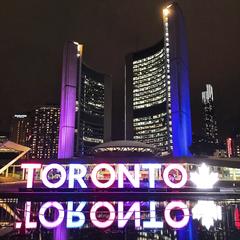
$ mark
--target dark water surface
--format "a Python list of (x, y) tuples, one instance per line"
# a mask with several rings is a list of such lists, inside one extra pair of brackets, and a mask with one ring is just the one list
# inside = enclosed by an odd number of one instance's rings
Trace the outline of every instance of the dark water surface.
[[(240, 200), (229, 199), (209, 201), (205, 199), (203, 200), (194, 199), (155, 201), (148, 200), (133, 202), (135, 201), (105, 201), (97, 202), (83, 201), (79, 202), (75, 200), (71, 201), (44, 200), (24, 201), (17, 198), (7, 198), (5, 199), (0, 199), (0, 239), (39, 239), (50, 240), (85, 239), (89, 240), (98, 239), (104, 239), (155, 240), (172, 240), (174, 239), (179, 240), (212, 239), (219, 240), (226, 239), (235, 240), (240, 240)], [(170, 212), (170, 206), (173, 202), (182, 207), (175, 207)], [(179, 226), (178, 224), (185, 221), (184, 226)], [(175, 222), (172, 226), (171, 220)], [(170, 216), (170, 220), (166, 218)]]

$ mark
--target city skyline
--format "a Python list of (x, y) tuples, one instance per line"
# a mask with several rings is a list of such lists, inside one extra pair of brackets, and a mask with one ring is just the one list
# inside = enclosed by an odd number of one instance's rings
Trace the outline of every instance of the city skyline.
[[(123, 2), (119, 10), (114, 9), (115, 5), (107, 1), (101, 5), (79, 2), (79, 10), (82, 3), (86, 15), (92, 11), (98, 16), (91, 15), (92, 19), (85, 17), (88, 21), (88, 27), (84, 26), (85, 23), (77, 20), (82, 18), (76, 14), (76, 9), (71, 10), (68, 14), (75, 17), (66, 20), (66, 15), (61, 15), (64, 4), (56, 6), (40, 4), (43, 9), (47, 9), (46, 15), (47, 19), (45, 23), (42, 16), (38, 17), (43, 21), (39, 26), (36, 18), (27, 24), (32, 15), (31, 11), (24, 16), (14, 11), (19, 7), (24, 8), (24, 4), (14, 6), (11, 10), (12, 15), (6, 10), (10, 10), (10, 3), (4, 3), (7, 15), (3, 17), (5, 35), (3, 36), (1, 68), (1, 76), (7, 80), (2, 82), (1, 97), (2, 108), (0, 127), (1, 131), (9, 130), (8, 122), (11, 116), (17, 112), (26, 112), (35, 105), (42, 105), (47, 102), (60, 104), (61, 59), (63, 44), (67, 39), (73, 39), (85, 45), (86, 50), (83, 55), (84, 61), (99, 71), (112, 75), (113, 81), (113, 111), (114, 120), (113, 125), (115, 139), (123, 138), (123, 85), (124, 75), (123, 66), (124, 56), (130, 52), (148, 47), (157, 41), (163, 35), (160, 11), (163, 7), (163, 2), (155, 1), (147, 4), (147, 9), (145, 4)], [(191, 100), (193, 131), (197, 130), (200, 124), (198, 116), (200, 115), (201, 95), (205, 83), (211, 83), (215, 89), (217, 114), (220, 135), (232, 133), (233, 128), (239, 128), (238, 120), (239, 116), (239, 104), (232, 96), (237, 94), (240, 73), (236, 65), (239, 52), (235, 50), (239, 37), (239, 31), (237, 27), (239, 2), (235, 1), (223, 1), (217, 5), (208, 2), (194, 3), (188, 3), (181, 1), (177, 1), (182, 9), (187, 27), (188, 41), (189, 45)], [(9, 28), (20, 16), (22, 20), (23, 31), (16, 30), (13, 35)], [(120, 13), (123, 11), (127, 20), (131, 11), (131, 10), (137, 8), (135, 19), (126, 27), (126, 21)], [(43, 24), (48, 22), (52, 12), (56, 8), (56, 19), (50, 26)], [(44, 36), (50, 29), (54, 29), (56, 35), (61, 37), (57, 42), (53, 34), (49, 34), (48, 39)], [(220, 38), (224, 32), (230, 37), (231, 44), (224, 38)], [(30, 4), (29, 9), (34, 8), (33, 13), (41, 13), (38, 8)], [(93, 38), (103, 30), (103, 33), (96, 43)], [(11, 98), (6, 102), (9, 91), (13, 92)], [(144, 22), (140, 19), (141, 13), (145, 15)], [(111, 31), (110, 37), (105, 38), (103, 29), (107, 35)], [(33, 34), (28, 34), (28, 26), (31, 30)], [(142, 28), (137, 29), (139, 20)], [(221, 19), (228, 19), (224, 25)], [(108, 23), (109, 19), (113, 19), (113, 23)], [(68, 30), (63, 27), (71, 25)], [(94, 26), (99, 26), (96, 32)], [(100, 11), (105, 8), (103, 15)], [(10, 54), (5, 53), (7, 48)], [(205, 55), (201, 54), (205, 49)], [(60, 23), (56, 21), (62, 19)], [(25, 32), (26, 36), (22, 37)], [(210, 14), (214, 12), (214, 16)]]
[(2, 82), (0, 89), (0, 240), (27, 239), (35, 240), (100, 239), (151, 240), (170, 239), (175, 240), (240, 239), (240, 102), (237, 98), (240, 87), (239, 49), (240, 31), (238, 25), (240, 21), (240, 2), (236, 0), (209, 1), (163, 0), (141, 1), (84, 0), (70, 1), (33, 1), (27, 0), (21, 3), (3, 3), (0, 12), (0, 24), (4, 24), (0, 47), (0, 71)]

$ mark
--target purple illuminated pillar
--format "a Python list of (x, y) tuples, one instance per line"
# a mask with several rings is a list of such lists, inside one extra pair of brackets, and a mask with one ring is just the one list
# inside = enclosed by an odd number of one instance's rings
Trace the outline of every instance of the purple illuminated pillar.
[[(82, 50), (83, 46), (75, 42), (70, 42), (70, 41), (65, 44), (63, 56), (62, 77), (61, 103), (60, 121), (59, 134), (58, 155), (58, 159), (72, 158), (74, 154), (74, 142), (75, 120), (76, 98), (78, 74), (79, 69), (78, 64), (81, 64), (82, 56)], [(54, 240), (67, 240), (66, 218), (61, 225), (54, 229), (53, 236)]]
[(58, 157), (58, 159), (69, 158), (73, 157), (74, 153), (74, 142), (75, 120), (76, 96), (77, 88), (78, 64), (81, 64), (82, 50), (83, 46), (75, 42), (70, 42), (70, 41), (65, 44), (63, 56), (62, 79), (61, 102), (60, 124), (59, 131)]
[[(63, 221), (59, 226), (54, 229), (53, 234), (53, 240), (67, 240), (68, 238), (67, 230), (66, 225), (66, 217), (67, 216), (65, 216)], [(55, 218), (58, 218), (58, 215), (55, 210), (54, 214)], [(64, 208), (65, 214), (66, 215), (66, 206), (64, 203)]]

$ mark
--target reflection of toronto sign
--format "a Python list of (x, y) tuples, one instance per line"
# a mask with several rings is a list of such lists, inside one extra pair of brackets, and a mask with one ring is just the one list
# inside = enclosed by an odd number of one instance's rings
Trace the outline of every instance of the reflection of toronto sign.
[[(67, 188), (76, 188), (76, 183), (79, 188), (88, 188), (88, 181), (85, 180), (87, 175), (89, 175), (93, 185), (97, 188), (110, 188), (116, 182), (119, 189), (130, 187), (126, 183), (130, 183), (132, 188), (141, 188), (141, 170), (148, 171), (148, 188), (154, 189), (156, 186), (156, 171), (161, 171), (161, 164), (133, 164), (131, 171), (123, 164), (115, 164), (115, 167), (105, 163), (95, 165), (89, 174), (86, 165), (78, 164), (70, 164), (67, 170), (62, 165), (54, 163), (49, 165), (42, 169), (41, 176), (42, 183), (48, 188), (59, 188), (67, 184)], [(116, 202), (117, 208), (110, 202), (102, 201), (93, 203), (89, 215), (91, 221), (93, 225), (99, 228), (105, 228), (109, 227), (116, 221), (119, 228), (123, 228), (130, 219), (134, 219), (135, 224), (135, 228), (163, 228), (163, 221), (157, 218), (156, 202), (152, 201), (149, 202), (149, 213), (144, 221), (141, 218), (141, 206), (140, 202), (132, 202), (131, 206), (125, 206), (124, 202)], [(50, 201), (43, 204), (39, 210), (38, 217), (40, 224), (47, 228), (55, 228), (64, 222), (67, 228), (79, 228), (83, 226), (86, 220), (84, 209), (87, 202), (79, 202), (74, 204), (72, 201), (67, 202), (66, 205), (55, 201)], [(177, 229), (181, 228), (188, 224), (190, 215), (188, 207), (183, 201), (172, 201), (165, 204), (164, 215), (165, 222), (170, 226)], [(183, 187), (187, 183), (188, 177), (187, 172), (183, 166), (179, 164), (168, 164), (164, 169), (162, 176), (163, 181), (169, 188), (178, 189)], [(16, 228), (20, 228), (24, 226), (28, 229), (32, 229), (37, 228), (37, 221), (31, 218), (31, 202), (26, 202), (25, 207), (25, 222), (23, 226), (21, 222), (16, 222)], [(35, 171), (42, 168), (41, 164), (22, 164), (21, 167), (27, 171), (27, 188), (34, 188), (34, 181)], [(191, 176), (194, 181), (203, 174), (207, 179), (206, 171), (210, 169), (203, 169), (202, 165), (202, 171), (199, 167), (199, 173), (195, 173)], [(49, 180), (49, 173), (52, 171), (60, 173), (59, 177), (56, 181)], [(49, 219), (46, 214), (50, 209), (54, 209), (57, 213), (54, 219)], [(98, 214), (103, 207), (108, 216), (103, 220), (98, 218)], [(98, 174), (101, 170), (107, 171), (108, 175), (107, 179), (101, 180)], [(180, 177), (176, 182), (172, 177), (172, 172), (177, 172)], [(177, 212), (181, 212), (181, 218), (176, 218), (173, 213)], [(213, 180), (216, 181), (216, 175)]]

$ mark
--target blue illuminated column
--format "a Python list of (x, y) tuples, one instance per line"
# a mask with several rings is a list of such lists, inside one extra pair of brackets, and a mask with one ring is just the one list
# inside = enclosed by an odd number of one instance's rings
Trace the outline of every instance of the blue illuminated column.
[(192, 143), (192, 134), (191, 117), (190, 102), (189, 79), (188, 53), (187, 48), (187, 44), (184, 20), (181, 10), (175, 2), (163, 10), (164, 24), (165, 39), (166, 61), (168, 94), (168, 102), (167, 109), (169, 117), (169, 137), (170, 139), (172, 134), (172, 148), (173, 156), (177, 157), (190, 156), (189, 148)]

